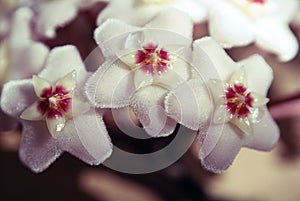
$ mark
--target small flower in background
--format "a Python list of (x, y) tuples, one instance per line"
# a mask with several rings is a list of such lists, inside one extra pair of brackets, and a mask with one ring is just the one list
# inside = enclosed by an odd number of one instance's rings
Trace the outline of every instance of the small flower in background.
[[(239, 151), (243, 146), (260, 150), (270, 150), (276, 143), (279, 137), (279, 131), (276, 124), (270, 115), (265, 105), (269, 101), (265, 96), (273, 78), (272, 70), (264, 60), (260, 56), (256, 55), (252, 56), (237, 63), (233, 62), (221, 47), (216, 42), (209, 38), (204, 38), (194, 42), (194, 56), (193, 65), (195, 65), (201, 77), (190, 80), (187, 85), (182, 85), (170, 92), (166, 99), (166, 112), (175, 120), (187, 127), (198, 131), (200, 138), (200, 157), (202, 165), (207, 169), (213, 172), (221, 172), (227, 169), (230, 165)], [(206, 122), (211, 114), (212, 122)], [(210, 98), (209, 92), (211, 92), (212, 98)], [(186, 97), (179, 99), (177, 97)]]
[(46, 62), (46, 67), (37, 76), (33, 76), (33, 79), (20, 80), (16, 80), (6, 83), (3, 89), (1, 101), (1, 108), (8, 114), (19, 120), (23, 124), (22, 137), (19, 153), (20, 158), (25, 165), (35, 172), (40, 172), (44, 170), (60, 156), (65, 150), (89, 164), (94, 165), (99, 164), (105, 160), (112, 152), (112, 146), (102, 119), (101, 115), (96, 113), (90, 106), (85, 98), (82, 86), (90, 74), (86, 72), (84, 65), (77, 50), (74, 46), (64, 46), (54, 48), (50, 53)]
[[(33, 16), (33, 12), (29, 8), (23, 7), (15, 11), (14, 15), (12, 16), (11, 23), (10, 32), (6, 36), (0, 43), (0, 90), (2, 89), (2, 85), (8, 81), (16, 79), (21, 79), (28, 78), (41, 70), (47, 57), (50, 49), (43, 44), (39, 42), (33, 40), (33, 35), (31, 27), (31, 24)], [(16, 120), (11, 118), (6, 115), (0, 109), (0, 118), (1, 122), (0, 131), (10, 130), (16, 128), (17, 124)]]
[(208, 9), (208, 17), (209, 31), (211, 36), (224, 47), (228, 48), (247, 45), (251, 43), (255, 43), (259, 47), (266, 51), (276, 54), (280, 60), (285, 62), (294, 58), (298, 51), (298, 43), (295, 37), (289, 28), (289, 24), (293, 19), (296, 13), (299, 3), (297, 0), (290, 0), (286, 1), (280, 0), (244, 0), (240, 1), (236, 0), (209, 0), (204, 2)]
[[(192, 24), (188, 16), (174, 8), (166, 10), (159, 15), (143, 28), (133, 27), (115, 19), (108, 20), (95, 30), (95, 39), (99, 45), (106, 59), (106, 61), (87, 82), (86, 88), (88, 97), (97, 107), (104, 108), (122, 108), (130, 106), (148, 134), (155, 137), (170, 135), (175, 130), (176, 122), (167, 117), (163, 108), (163, 103), (164, 97), (168, 90), (188, 79), (191, 73), (188, 61), (190, 57), (190, 49), (192, 33)], [(176, 20), (177, 24), (169, 24), (170, 20)], [(183, 31), (182, 26), (186, 27)], [(163, 31), (168, 28), (169, 31)]]
[[(123, 21), (131, 25), (139, 26), (143, 26), (149, 22), (157, 15), (163, 10), (167, 8), (172, 7), (182, 11), (189, 15), (191, 19), (195, 22), (200, 22), (204, 20), (206, 16), (206, 10), (199, 4), (197, 0), (111, 0), (109, 3), (107, 8), (100, 13), (97, 20), (97, 24), (100, 25), (107, 19), (113, 18), (114, 19), (118, 19)], [(167, 15), (166, 18), (170, 18)]]
[(51, 38), (56, 38), (56, 29), (64, 26), (74, 20), (78, 14), (80, 10), (89, 8), (98, 2), (107, 2), (107, 0), (55, 0), (51, 1), (43, 0), (32, 0), (30, 7), (35, 11), (36, 15), (34, 19), (35, 29), (37, 34), (42, 37)]

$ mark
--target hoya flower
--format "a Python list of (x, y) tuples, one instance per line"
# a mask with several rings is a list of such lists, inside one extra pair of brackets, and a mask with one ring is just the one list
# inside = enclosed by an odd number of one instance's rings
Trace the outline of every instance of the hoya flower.
[(19, 120), (23, 124), (22, 134), (22, 138), (19, 151), (20, 160), (34, 172), (40, 172), (44, 170), (60, 156), (65, 150), (89, 164), (94, 165), (101, 163), (112, 153), (112, 146), (101, 116), (94, 111), (87, 102), (82, 87), (89, 75), (86, 71), (83, 63), (77, 50), (74, 46), (63, 46), (55, 48), (51, 51), (47, 60), (45, 68), (38, 74), (31, 79), (19, 80), (10, 81), (4, 85), (1, 102), (2, 109), (8, 114)]
[[(33, 15), (33, 13), (30, 9), (26, 8), (19, 8), (14, 14), (12, 18), (12, 22), (10, 31), (4, 40), (0, 42), (0, 92), (3, 84), (9, 80), (29, 78), (30, 77), (41, 70), (48, 54), (49, 50), (45, 45), (32, 39), (32, 32), (30, 28)], [(0, 131), (13, 129), (17, 125), (16, 121), (6, 115), (2, 113), (2, 110), (0, 110), (0, 118), (1, 122)]]
[(209, 29), (210, 35), (224, 47), (229, 48), (237, 46), (244, 46), (253, 43), (264, 50), (276, 54), (281, 61), (288, 61), (294, 58), (298, 50), (298, 44), (295, 37), (289, 28), (289, 24), (296, 13), (299, 2), (296, 0), (207, 0), (206, 4), (210, 3), (209, 15), (208, 13)]
[(200, 22), (204, 20), (206, 16), (206, 9), (204, 9), (202, 5), (195, 0), (111, 0), (109, 4), (99, 15), (97, 20), (97, 24), (100, 25), (107, 19), (112, 18), (121, 20), (131, 25), (142, 26), (149, 22), (161, 11), (169, 7), (175, 8), (189, 15), (191, 19), (195, 22)]
[[(170, 89), (187, 80), (190, 76), (190, 67), (188, 63), (191, 54), (189, 54), (191, 42), (192, 24), (188, 16), (174, 9), (169, 9), (168, 11), (163, 12), (143, 28), (134, 27), (115, 19), (108, 20), (95, 30), (95, 39), (106, 58), (106, 62), (95, 72), (87, 82), (86, 88), (88, 97), (97, 107), (118, 109), (130, 106), (148, 134), (155, 137), (170, 135), (174, 130), (176, 125), (175, 121), (167, 117), (164, 111), (163, 104), (165, 95)], [(164, 19), (167, 16), (178, 23), (170, 23)], [(165, 31), (166, 28), (171, 31)], [(181, 27), (185, 27), (184, 31)]]
[[(198, 131), (200, 138), (200, 158), (203, 166), (207, 169), (213, 172), (221, 172), (228, 168), (241, 148), (246, 147), (266, 151), (271, 149), (275, 144), (279, 137), (279, 131), (277, 126), (268, 112), (266, 105), (268, 101), (266, 97), (267, 92), (273, 78), (272, 70), (260, 55), (254, 55), (236, 63), (226, 54), (219, 44), (207, 37), (194, 42), (194, 58), (193, 63), (196, 67), (202, 79), (196, 77), (186, 85), (182, 85), (171, 91), (166, 99), (166, 109), (170, 117), (178, 121), (187, 127)], [(205, 119), (206, 116), (209, 120)]]

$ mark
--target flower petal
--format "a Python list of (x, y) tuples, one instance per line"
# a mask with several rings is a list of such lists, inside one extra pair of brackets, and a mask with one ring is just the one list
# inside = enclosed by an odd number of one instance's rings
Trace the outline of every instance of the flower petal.
[(55, 29), (59, 27), (63, 27), (64, 26), (76, 17), (78, 10), (78, 6), (77, 8), (78, 1), (76, 0), (66, 0), (62, 1), (49, 1), (39, 2), (34, 4), (33, 7), (37, 14), (36, 19), (35, 17), (37, 31), (41, 36), (45, 36), (50, 38), (54, 38), (56, 36)]
[(66, 123), (66, 119), (64, 117), (60, 117), (56, 116), (55, 118), (48, 118), (50, 117), (46, 118), (46, 120), (47, 126), (50, 133), (53, 138), (56, 139), (60, 137), (63, 129), (64, 129)]
[(119, 61), (115, 61), (111, 62), (107, 61), (89, 78), (86, 84), (86, 93), (89, 100), (98, 107), (103, 108), (117, 108), (124, 107), (129, 105), (129, 99), (131, 95), (135, 90), (134, 79), (134, 72), (128, 69), (128, 68), (123, 62)]
[(51, 137), (47, 128), (44, 122), (31, 122), (27, 121), (23, 125), (22, 137), (20, 146), (19, 151), (19, 156), (22, 162), (27, 166), (34, 172), (41, 172), (44, 170), (52, 163), (62, 154), (62, 150), (58, 147), (55, 139)]
[(9, 71), (8, 69), (5, 82), (14, 79), (22, 79), (31, 77), (34, 74), (39, 72), (42, 68), (50, 49), (43, 44), (32, 40), (31, 25), (31, 21), (33, 14), (31, 10), (27, 8), (23, 7), (17, 10), (14, 15), (11, 27), (11, 31), (7, 41), (8, 45), (9, 51), (13, 55), (6, 55), (9, 56)]
[[(247, 78), (248, 78), (248, 89), (250, 92), (254, 92), (258, 93), (262, 95), (266, 95), (269, 88), (273, 79), (273, 73), (272, 69), (261, 56), (257, 55), (253, 55), (237, 63), (241, 66), (245, 66)], [(259, 72), (261, 73), (256, 73)]]
[(94, 34), (94, 38), (96, 42), (101, 48), (102, 53), (103, 53), (104, 57), (116, 55), (114, 54), (125, 48), (125, 41), (129, 34), (137, 31), (141, 29), (131, 26), (121, 21), (112, 19), (109, 19), (97, 28), (95, 29)]
[[(281, 61), (286, 62), (292, 60), (296, 55), (299, 49), (297, 40), (289, 28), (288, 24), (282, 23), (281, 21), (277, 20), (277, 21), (272, 18), (267, 18), (256, 23), (256, 29), (257, 35), (256, 40), (256, 44), (263, 49), (271, 52), (277, 55)], [(271, 35), (269, 34), (272, 33)]]
[(32, 84), (32, 80), (27, 79), (29, 80), (18, 80), (7, 82), (4, 86), (2, 91), (1, 100), (1, 107), (4, 112), (15, 118), (19, 119), (19, 117), (24, 110), (37, 100)]
[(38, 76), (33, 75), (32, 80), (35, 93), (37, 97), (41, 97), (43, 94), (45, 89), (49, 90), (50, 92), (51, 93), (53, 89), (52, 85), (49, 81)]
[(253, 135), (254, 134), (253, 127), (253, 123), (249, 120), (251, 119), (245, 118), (235, 118), (230, 121), (245, 133), (245, 134), (249, 135)]
[(23, 111), (20, 117), (25, 120), (38, 121), (43, 119), (44, 117), (43, 113), (42, 115), (41, 113), (38, 109), (38, 101), (34, 102), (33, 104)]
[(256, 149), (264, 151), (268, 151), (272, 149), (276, 144), (279, 138), (280, 133), (279, 129), (277, 125), (269, 113), (266, 108), (263, 109), (266, 111), (265, 114), (261, 120), (261, 121), (255, 124), (253, 124), (254, 128), (254, 135), (245, 142), (245, 146)]
[[(134, 71), (134, 80), (135, 88), (136, 90), (142, 88), (140, 87), (144, 87), (150, 85), (154, 82), (154, 76), (140, 69), (136, 69), (138, 70)], [(157, 83), (160, 81), (156, 81)]]
[(210, 13), (209, 20), (209, 31), (211, 36), (225, 48), (230, 48), (234, 46), (243, 46), (249, 44), (254, 41), (254, 32), (251, 19), (244, 13), (226, 1), (222, 2), (221, 1), (214, 5), (216, 6), (214, 8)]
[(142, 26), (152, 19), (163, 7), (160, 5), (144, 5), (140, 2), (136, 2), (135, 0), (125, 0), (121, 1), (117, 0), (110, 0), (110, 2), (108, 6), (98, 15), (97, 20), (97, 24), (99, 25), (103, 24), (105, 20), (112, 18), (121, 20), (129, 24), (137, 26)]
[(255, 92), (251, 92), (251, 96), (252, 96), (254, 100), (252, 106), (254, 107), (258, 107), (266, 105), (269, 101), (269, 98), (267, 98), (264, 96)]
[(230, 82), (231, 86), (234, 86), (235, 84), (242, 85), (245, 87), (249, 86), (248, 85), (248, 82), (245, 68), (246, 67), (242, 66), (240, 68), (235, 71), (231, 77)]
[(136, 63), (136, 57), (135, 59), (136, 50), (119, 50), (121, 51), (116, 52), (117, 57), (131, 69), (134, 70), (138, 68), (138, 65)]
[(76, 76), (77, 84), (82, 82), (86, 80), (87, 76), (87, 74), (83, 63), (79, 53), (76, 47), (72, 45), (66, 45), (64, 46), (56, 47), (52, 49), (47, 59), (45, 68), (39, 73), (39, 76), (52, 82), (55, 83), (65, 75), (66, 75), (73, 71), (76, 71), (77, 77)]
[(230, 113), (227, 110), (226, 106), (224, 105), (221, 105), (217, 106), (217, 107), (214, 112), (213, 122), (216, 124), (223, 124), (229, 122), (231, 119)]
[(148, 28), (163, 29), (167, 30), (171, 32), (174, 32), (183, 36), (186, 38), (192, 39), (193, 28), (193, 24), (189, 16), (185, 13), (174, 8), (169, 8), (162, 10), (156, 17), (143, 27)]
[(76, 82), (76, 78), (77, 74), (75, 70), (73, 70), (73, 71), (69, 73), (66, 75), (56, 83), (56, 86), (63, 86), (68, 92), (72, 92), (75, 88)]
[[(241, 131), (237, 128), (230, 125), (224, 125), (224, 127), (220, 126), (216, 127), (219, 129), (214, 129), (219, 135), (221, 134), (220, 138), (217, 138), (217, 144), (214, 144), (215, 140), (211, 141), (206, 140), (202, 142), (200, 140), (200, 156), (201, 162), (205, 169), (216, 173), (220, 173), (227, 169), (232, 163), (242, 146), (243, 135)], [(213, 147), (208, 149), (212, 151), (205, 151), (209, 147)], [(209, 136), (213, 133), (208, 133)]]
[(205, 4), (201, 2), (201, 3), (197, 0), (187, 0), (189, 1), (183, 0), (177, 0), (176, 2), (171, 5), (173, 7), (179, 10), (181, 10), (190, 15), (188, 16), (192, 19), (194, 23), (199, 23), (205, 20), (207, 14), (207, 10), (205, 6), (202, 4)]
[(188, 82), (180, 85), (169, 93), (168, 94), (165, 99), (165, 109), (168, 115), (173, 119), (179, 123), (193, 130), (197, 130), (201, 127), (209, 122), (209, 118), (211, 114), (212, 110), (213, 104), (207, 90), (203, 84), (202, 80), (191, 80)]
[(206, 82), (209, 92), (210, 92), (215, 104), (215, 105), (219, 105), (224, 104), (224, 96), (226, 87), (226, 83), (223, 81), (216, 79), (211, 79), (213, 80), (208, 80), (207, 84)]
[(91, 110), (86, 113), (72, 119), (67, 122), (65, 127), (62, 133), (63, 138), (61, 139), (60, 144), (61, 149), (71, 153), (85, 162), (91, 165), (98, 165), (108, 158), (112, 152), (112, 145), (104, 124), (102, 117), (93, 110)]
[(132, 96), (130, 101), (130, 105), (133, 109), (133, 113), (134, 112), (148, 134), (153, 137), (158, 137), (167, 136), (173, 133), (175, 129), (177, 123), (172, 119), (168, 118), (164, 110), (164, 100), (167, 90), (161, 87), (152, 85), (140, 89)]
[(194, 42), (194, 57), (193, 63), (200, 76), (206, 81), (211, 79), (228, 80), (234, 71), (238, 69), (239, 67), (226, 53), (222, 47), (210, 37), (205, 37), (200, 39), (199, 39)]

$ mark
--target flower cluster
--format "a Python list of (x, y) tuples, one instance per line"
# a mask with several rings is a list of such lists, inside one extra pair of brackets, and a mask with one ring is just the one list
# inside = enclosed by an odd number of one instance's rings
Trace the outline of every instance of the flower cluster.
[[(114, 150), (102, 115), (109, 110), (120, 112), (130, 108), (143, 129), (151, 137), (165, 137), (174, 133), (178, 124), (198, 133), (200, 146), (199, 157), (204, 168), (213, 172), (222, 172), (228, 168), (241, 148), (246, 147), (266, 151), (273, 148), (279, 137), (279, 129), (268, 111), (267, 104), (270, 99), (266, 97), (273, 78), (273, 70), (261, 55), (255, 54), (236, 62), (227, 53), (225, 49), (254, 43), (264, 51), (278, 56), (280, 61), (291, 61), (298, 52), (298, 43), (288, 26), (296, 15), (295, 9), (298, 5), (297, 0), (121, 0), (102, 1), (97, 0), (23, 1), (3, 5), (4, 14), (0, 16), (0, 49), (1, 93), (0, 130), (14, 129), (18, 122), (22, 124), (22, 137), (19, 153), (21, 161), (35, 172), (42, 172), (65, 151), (92, 165), (97, 165), (105, 161)], [(92, 53), (89, 62), (83, 62), (80, 47), (68, 44), (53, 47), (46, 42), (45, 38), (57, 39), (57, 28), (66, 26), (80, 16), (81, 11), (90, 12), (88, 19), (89, 23), (95, 23), (93, 31), (98, 53)], [(207, 23), (209, 31), (205, 37), (195, 38), (196, 24)], [(97, 60), (97, 67), (94, 72), (89, 66), (91, 60)], [(100, 11), (93, 7), (107, 6)], [(71, 32), (67, 34), (76, 36), (77, 32)]]

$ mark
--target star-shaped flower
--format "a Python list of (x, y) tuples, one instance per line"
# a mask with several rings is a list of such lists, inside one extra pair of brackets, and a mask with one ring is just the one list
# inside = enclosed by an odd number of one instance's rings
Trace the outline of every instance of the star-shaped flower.
[(228, 56), (218, 43), (208, 37), (195, 41), (194, 45), (193, 64), (198, 70), (193, 79), (171, 91), (166, 97), (165, 104), (166, 110), (170, 117), (187, 127), (198, 131), (200, 138), (200, 158), (203, 166), (207, 169), (213, 172), (219, 172), (223, 171), (229, 167), (242, 146), (260, 150), (270, 150), (275, 144), (279, 137), (279, 129), (267, 110), (266, 104), (269, 99), (265, 97), (273, 77), (272, 70), (260, 55), (254, 55), (236, 63)]
[(97, 24), (100, 25), (107, 19), (113, 18), (114, 19), (118, 19), (123, 21), (131, 25), (139, 26), (143, 26), (149, 22), (160, 12), (167, 8), (172, 7), (184, 12), (189, 15), (191, 19), (195, 22), (200, 22), (204, 20), (206, 16), (206, 9), (203, 8), (202, 5), (197, 2), (197, 0), (111, 0), (107, 8), (104, 9), (99, 15), (97, 20)]
[[(130, 106), (148, 134), (156, 137), (169, 135), (175, 130), (176, 122), (167, 117), (164, 111), (163, 104), (164, 96), (168, 91), (189, 78), (190, 74), (190, 66), (188, 62), (190, 59), (192, 24), (188, 17), (175, 9), (171, 9), (158, 16), (143, 28), (134, 27), (117, 20), (112, 19), (107, 21), (96, 29), (95, 34), (95, 38), (106, 58), (106, 62), (91, 76), (86, 85), (88, 98), (98, 107), (103, 108), (122, 108)], [(165, 21), (165, 16), (169, 16), (173, 20), (177, 20), (177, 23), (172, 25)], [(185, 30), (180, 29), (184, 26)], [(167, 27), (169, 31), (166, 31)]]
[(5, 84), (2, 92), (1, 105), (2, 109), (8, 114), (19, 120), (23, 124), (21, 146), (20, 144), (19, 155), (23, 163), (35, 172), (40, 172), (44, 170), (60, 156), (65, 150), (89, 164), (94, 165), (102, 162), (112, 153), (112, 146), (101, 116), (93, 109), (85, 98), (82, 86), (90, 74), (86, 72), (84, 65), (77, 50), (74, 46), (63, 46), (54, 48), (50, 53), (44, 69), (36, 76), (31, 79), (10, 81)]
[(278, 56), (281, 61), (288, 61), (294, 58), (298, 51), (298, 44), (295, 37), (289, 28), (289, 24), (296, 13), (299, 2), (296, 0), (204, 0), (206, 6), (209, 4), (208, 18), (210, 35), (224, 47), (229, 48), (239, 46), (244, 46), (254, 42), (259, 47)]

